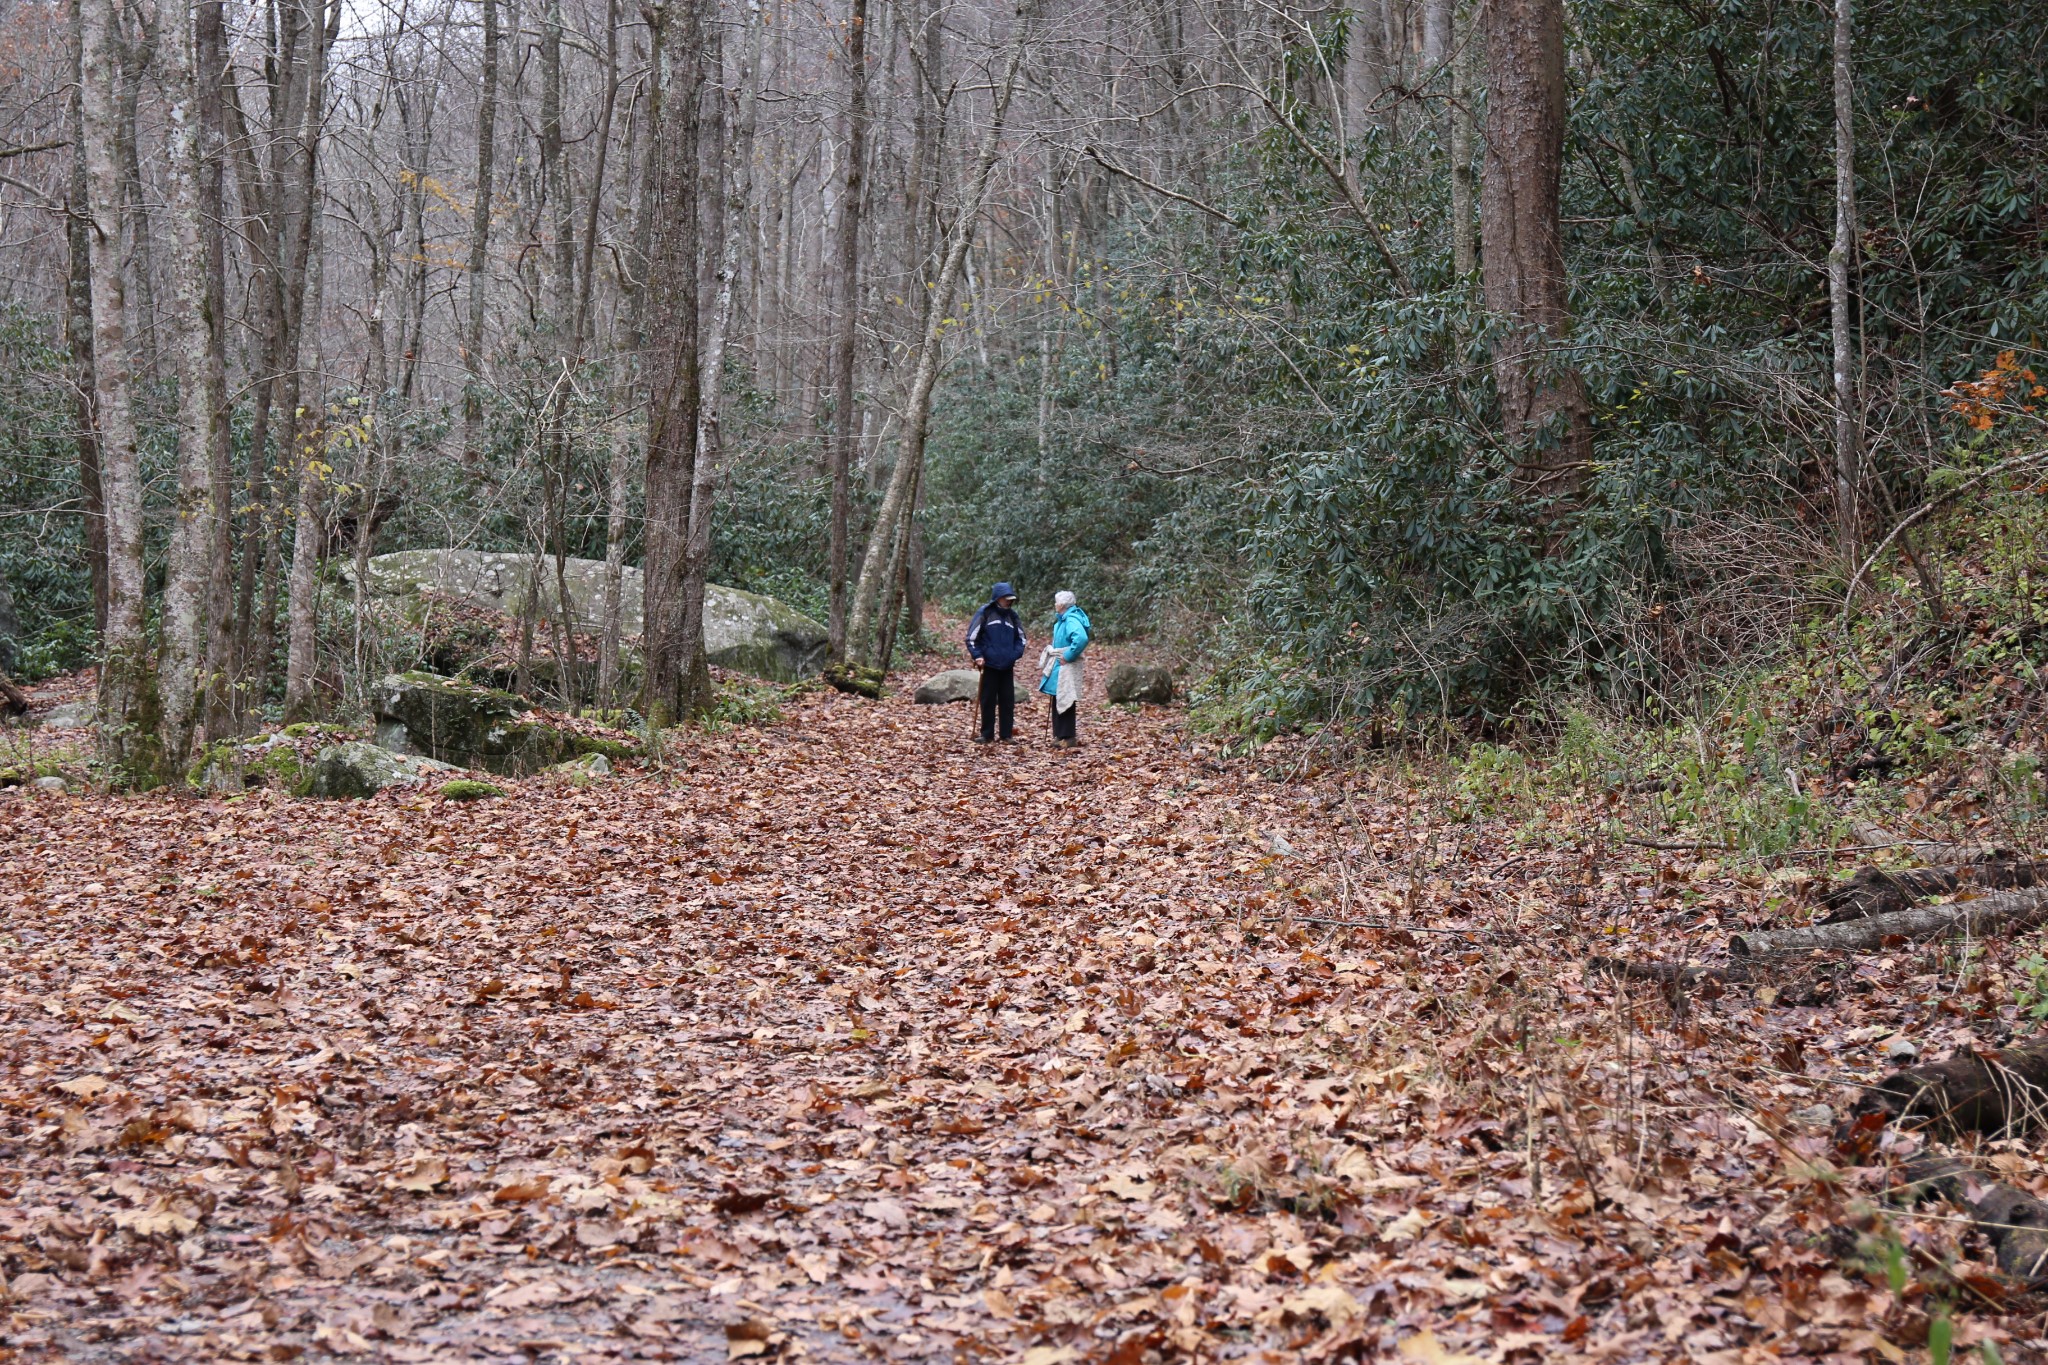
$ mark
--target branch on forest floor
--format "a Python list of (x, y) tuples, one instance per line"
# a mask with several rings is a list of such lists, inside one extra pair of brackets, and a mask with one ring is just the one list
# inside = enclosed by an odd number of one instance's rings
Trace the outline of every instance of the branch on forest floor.
[(1961, 935), (1984, 936), (1997, 931), (2017, 930), (2048, 922), (2048, 887), (2000, 893), (1965, 902), (1897, 911), (1849, 921), (1743, 933), (1730, 937), (1730, 952), (1741, 957), (1828, 950), (1867, 951), (1880, 948), (1895, 940), (1918, 941)]

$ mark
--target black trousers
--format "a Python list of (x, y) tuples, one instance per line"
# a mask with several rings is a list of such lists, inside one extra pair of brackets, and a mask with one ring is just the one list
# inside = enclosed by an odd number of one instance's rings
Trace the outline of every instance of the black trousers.
[(1005, 668), (986, 667), (982, 671), (980, 690), (980, 736), (985, 742), (997, 737), (997, 716), (1000, 711), (1000, 737), (1005, 740), (1013, 738), (1015, 714), (1014, 666)]
[(1078, 702), (1064, 711), (1059, 710), (1057, 699), (1053, 698), (1051, 704), (1053, 708), (1051, 725), (1052, 737), (1057, 741), (1061, 740), (1070, 741), (1075, 740), (1077, 736)]

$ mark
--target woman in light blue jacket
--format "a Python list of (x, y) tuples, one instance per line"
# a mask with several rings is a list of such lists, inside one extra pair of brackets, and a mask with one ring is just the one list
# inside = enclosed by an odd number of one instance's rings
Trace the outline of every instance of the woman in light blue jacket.
[(1088, 643), (1091, 623), (1085, 611), (1078, 606), (1073, 592), (1061, 591), (1054, 597), (1057, 614), (1050, 643), (1042, 652), (1040, 662), (1042, 678), (1039, 691), (1051, 698), (1051, 727), (1055, 746), (1075, 747), (1082, 674), (1080, 658)]

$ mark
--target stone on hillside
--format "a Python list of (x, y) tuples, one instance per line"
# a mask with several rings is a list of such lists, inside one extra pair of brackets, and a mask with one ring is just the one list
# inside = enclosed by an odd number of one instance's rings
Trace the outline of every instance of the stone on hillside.
[[(774, 598), (712, 584), (706, 592), (705, 625), (707, 657), (712, 664), (777, 681), (796, 681), (820, 672), (830, 644), (826, 627)], [(366, 586), (375, 596), (400, 597), (430, 589), (481, 607), (515, 616), (526, 609), (532, 557), (527, 555), (458, 549), (422, 549), (375, 556), (368, 561)], [(569, 558), (564, 566), (572, 622), (579, 631), (601, 631), (606, 564), (600, 560)], [(643, 631), (643, 576), (638, 568), (622, 569), (620, 600), (621, 634), (637, 638)], [(551, 558), (543, 560), (538, 606), (548, 620), (557, 615), (556, 570)]]
[(459, 771), (455, 766), (417, 755), (399, 754), (363, 741), (352, 741), (320, 750), (306, 781), (303, 795), (324, 798), (365, 798), (391, 786), (419, 786)]
[(979, 674), (973, 669), (952, 669), (935, 675), (920, 685), (914, 693), (914, 701), (926, 704), (939, 704), (974, 700), (978, 694)]
[(613, 766), (604, 753), (590, 753), (578, 758), (555, 764), (549, 768), (548, 772), (565, 776), (581, 784), (595, 778), (612, 776)]
[(31, 785), (35, 790), (56, 794), (66, 794), (70, 788), (63, 777), (52, 775), (35, 778)]
[(96, 706), (94, 702), (87, 700), (61, 704), (43, 715), (39, 722), (42, 728), (53, 729), (78, 729), (90, 727), (94, 722), (96, 714)]
[(271, 781), (288, 789), (298, 789), (306, 780), (298, 750), (284, 734), (273, 734), (250, 740), (228, 739), (206, 746), (188, 774), (188, 785), (218, 792), (239, 792)]
[(1106, 686), (1108, 700), (1113, 703), (1140, 703), (1167, 704), (1172, 701), (1174, 688), (1172, 674), (1167, 668), (1126, 663), (1115, 666), (1108, 675)]
[(397, 754), (423, 754), (450, 764), (510, 776), (525, 776), (590, 752), (624, 758), (631, 747), (618, 741), (597, 739), (523, 718), (530, 708), (520, 697), (463, 680), (419, 672), (386, 676), (374, 688), (378, 745)]

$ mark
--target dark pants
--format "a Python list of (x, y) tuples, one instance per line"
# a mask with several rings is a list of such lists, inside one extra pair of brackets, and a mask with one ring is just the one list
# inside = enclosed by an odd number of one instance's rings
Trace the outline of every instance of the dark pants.
[(1057, 741), (1074, 741), (1077, 736), (1078, 702), (1064, 711), (1059, 710), (1056, 697), (1052, 702), (1052, 720), (1051, 727), (1053, 739)]
[(986, 742), (996, 737), (997, 715), (1000, 710), (1000, 737), (1005, 740), (1013, 738), (1015, 709), (1014, 670), (1014, 666), (1000, 669), (991, 667), (982, 669), (980, 688), (980, 737)]

